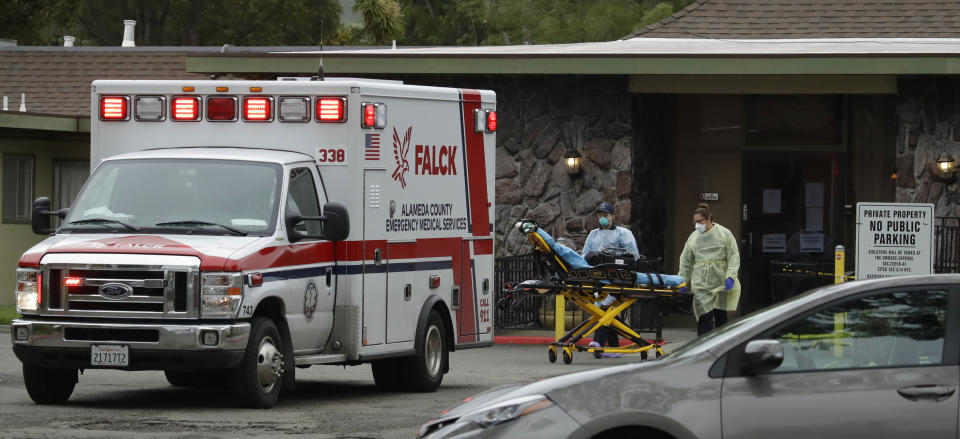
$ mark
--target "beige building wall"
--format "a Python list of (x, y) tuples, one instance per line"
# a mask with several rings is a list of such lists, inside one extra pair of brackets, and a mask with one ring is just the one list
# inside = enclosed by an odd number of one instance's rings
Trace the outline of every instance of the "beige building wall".
[(743, 120), (742, 97), (738, 95), (677, 95), (677, 133), (672, 182), (673, 190), (668, 218), (669, 227), (664, 268), (669, 274), (677, 271), (679, 257), (687, 238), (693, 230), (692, 218), (694, 210), (700, 202), (699, 193), (719, 193), (719, 199), (708, 203), (717, 222), (730, 229), (736, 237), (740, 239), (741, 221)]
[[(59, 161), (89, 161), (89, 135), (68, 135), (60, 137), (46, 137), (34, 136), (18, 131), (14, 133), (0, 131), (0, 154), (28, 154), (34, 157), (34, 198), (45, 196), (53, 199), (54, 186), (54, 164)], [(14, 304), (15, 270), (20, 257), (29, 248), (42, 240), (44, 236), (34, 234), (29, 223), (14, 223), (2, 222), (0, 226), (0, 275), (0, 306), (9, 306)], [(0, 189), (0, 206), (2, 206), (3, 191)], [(0, 181), (2, 181), (3, 166), (0, 166)]]

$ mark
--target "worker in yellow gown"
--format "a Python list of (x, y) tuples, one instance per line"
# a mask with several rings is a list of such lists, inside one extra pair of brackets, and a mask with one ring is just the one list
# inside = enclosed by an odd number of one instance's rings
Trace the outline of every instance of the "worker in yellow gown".
[(736, 310), (739, 302), (740, 292), (740, 284), (738, 278), (740, 259), (736, 240), (730, 230), (715, 222), (708, 206), (702, 203), (693, 213), (694, 230), (687, 239), (679, 261), (679, 276), (685, 278), (693, 295), (693, 309), (697, 324), (698, 336), (727, 322), (727, 312)]

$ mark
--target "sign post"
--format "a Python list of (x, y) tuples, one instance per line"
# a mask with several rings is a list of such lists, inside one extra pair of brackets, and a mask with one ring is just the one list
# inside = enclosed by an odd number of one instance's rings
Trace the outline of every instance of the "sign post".
[(933, 240), (934, 224), (934, 205), (915, 203), (857, 203), (857, 211), (856, 280), (920, 274), (932, 274), (934, 254)]

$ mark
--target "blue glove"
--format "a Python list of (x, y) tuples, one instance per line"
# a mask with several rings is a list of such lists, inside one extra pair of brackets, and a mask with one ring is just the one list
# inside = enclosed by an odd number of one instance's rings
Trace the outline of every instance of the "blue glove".
[(727, 277), (725, 281), (725, 291), (727, 291), (731, 290), (734, 286), (734, 279), (730, 277)]
[(685, 285), (678, 290), (681, 293), (685, 293), (687, 292), (687, 288)]

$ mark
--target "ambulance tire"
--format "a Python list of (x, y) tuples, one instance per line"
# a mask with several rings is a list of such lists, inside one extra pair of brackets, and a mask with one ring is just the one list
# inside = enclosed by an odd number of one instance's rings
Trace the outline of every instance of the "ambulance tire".
[(417, 392), (435, 392), (441, 384), (448, 359), (447, 342), (444, 322), (436, 311), (431, 311), (422, 332), (416, 339), (416, 356), (405, 358), (405, 365), (404, 370), (409, 378), (406, 383), (407, 390)]
[(387, 359), (373, 361), (371, 364), (374, 380), (378, 388), (387, 391), (395, 391), (402, 390), (403, 384), (402, 380), (404, 376), (403, 372), (403, 368), (406, 358), (391, 358)]
[(265, 317), (255, 317), (252, 322), (251, 330), (244, 357), (240, 366), (231, 371), (231, 385), (234, 396), (240, 406), (250, 408), (269, 408), (275, 405), (282, 387), (283, 373), (282, 339), (278, 330), (273, 321)]
[(62, 403), (67, 401), (71, 395), (77, 382), (78, 369), (71, 369), (46, 368), (35, 365), (24, 364), (22, 368), (25, 386), (29, 395), (34, 402), (41, 405)]

